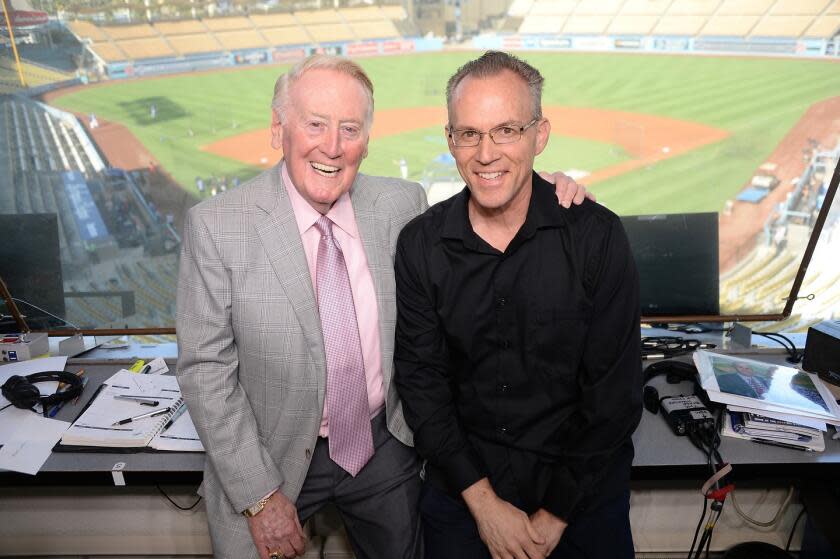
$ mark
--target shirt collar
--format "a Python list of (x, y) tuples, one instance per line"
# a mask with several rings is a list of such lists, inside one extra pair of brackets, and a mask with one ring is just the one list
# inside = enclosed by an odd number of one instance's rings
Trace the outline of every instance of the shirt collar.
[[(543, 179), (536, 172), (532, 172), (533, 187), (525, 222), (517, 235), (521, 235), (527, 238), (531, 237), (538, 229), (546, 227), (561, 227), (565, 225), (566, 218), (562, 212), (566, 210), (560, 206), (556, 195), (554, 186)], [(467, 186), (455, 196), (453, 202), (447, 210), (441, 233), (442, 238), (458, 239), (463, 241), (467, 241), (476, 237), (469, 220), (468, 211), (468, 202), (471, 194)]]
[[(301, 235), (311, 228), (322, 215), (305, 200), (293, 183), (288, 172), (287, 166), (284, 161), (281, 167), (282, 180), (290, 199), (298, 228)], [(358, 238), (359, 234), (351, 199), (349, 193), (344, 193), (333, 205), (326, 215), (338, 227), (353, 238)]]

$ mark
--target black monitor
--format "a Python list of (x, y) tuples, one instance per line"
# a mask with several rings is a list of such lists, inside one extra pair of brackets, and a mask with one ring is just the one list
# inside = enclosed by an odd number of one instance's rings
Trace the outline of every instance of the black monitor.
[(641, 314), (647, 317), (685, 315), (718, 315), (720, 310), (719, 295), (719, 255), (718, 214), (713, 213), (700, 213), (622, 216), (621, 220), (627, 234), (640, 276)]
[[(61, 322), (27, 304), (31, 303), (60, 317), (64, 317), (65, 311), (57, 215), (53, 213), (37, 214), (3, 214), (0, 219), (0, 276), (6, 284), (11, 295), (17, 300), (16, 304), (31, 330), (42, 330), (62, 326)], [(18, 331), (14, 320), (2, 320), (0, 324), (0, 333)], [(10, 314), (1, 297), (0, 306), (4, 315)]]

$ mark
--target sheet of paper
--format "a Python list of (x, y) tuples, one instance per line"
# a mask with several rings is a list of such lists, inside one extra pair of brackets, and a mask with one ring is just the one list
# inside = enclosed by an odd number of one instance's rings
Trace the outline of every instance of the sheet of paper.
[(161, 450), (191, 452), (200, 452), (204, 450), (194, 425), (187, 410), (167, 429), (155, 437), (150, 445), (157, 450)]
[[(52, 371), (63, 371), (67, 360), (67, 356), (60, 356), (35, 359), (8, 364), (0, 366), (0, 386), (7, 381), (11, 376), (16, 375), (24, 376), (39, 372)], [(35, 384), (42, 395), (49, 395), (54, 394), (58, 386), (58, 381), (52, 382), (44, 382)], [(0, 409), (10, 402), (0, 394)]]
[(29, 415), (21, 417), (17, 423), (17, 427), (9, 440), (5, 441), (0, 451), (0, 469), (15, 471), (33, 475), (37, 474), (50, 455), (54, 446), (58, 441), (65, 430), (70, 426), (69, 422), (52, 419), (44, 418), (31, 412), (25, 412)]

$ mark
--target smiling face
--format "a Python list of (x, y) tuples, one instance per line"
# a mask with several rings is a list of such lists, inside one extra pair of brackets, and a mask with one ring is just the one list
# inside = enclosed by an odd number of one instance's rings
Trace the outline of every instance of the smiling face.
[(281, 123), (280, 114), (274, 110), (272, 125), (272, 147), (282, 148), (289, 175), (296, 188), (312, 207), (324, 215), (337, 199), (351, 188), (362, 161), (366, 155), (369, 133), (365, 122), (369, 101), (362, 85), (350, 75), (333, 69), (315, 68), (305, 72), (290, 88), (284, 114), (285, 121)]
[[(530, 199), (532, 170), (535, 156), (542, 152), (547, 142), (551, 126), (547, 120), (542, 119), (524, 131), (521, 138), (516, 142), (498, 145), (485, 133), (477, 147), (456, 147), (449, 137), (449, 147), (461, 175), (471, 192), (470, 202), (480, 210), (497, 213), (526, 208)], [(503, 125), (518, 129), (532, 121), (534, 113), (533, 102), (526, 82), (512, 71), (505, 70), (496, 75), (482, 78), (471, 76), (464, 78), (454, 90), (450, 107), (450, 127), (454, 130), (469, 129), (484, 132)]]

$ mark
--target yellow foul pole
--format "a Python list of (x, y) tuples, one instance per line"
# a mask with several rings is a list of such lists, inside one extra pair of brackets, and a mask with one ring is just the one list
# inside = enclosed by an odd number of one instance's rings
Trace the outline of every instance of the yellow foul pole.
[(16, 67), (21, 85), (23, 87), (27, 87), (27, 85), (23, 74), (19, 56), (16, 46), (16, 43), (14, 38), (14, 34), (7, 6), (7, 0), (0, 0), (0, 5), (2, 5), (5, 19), (10, 38), (12, 49), (16, 63)]

